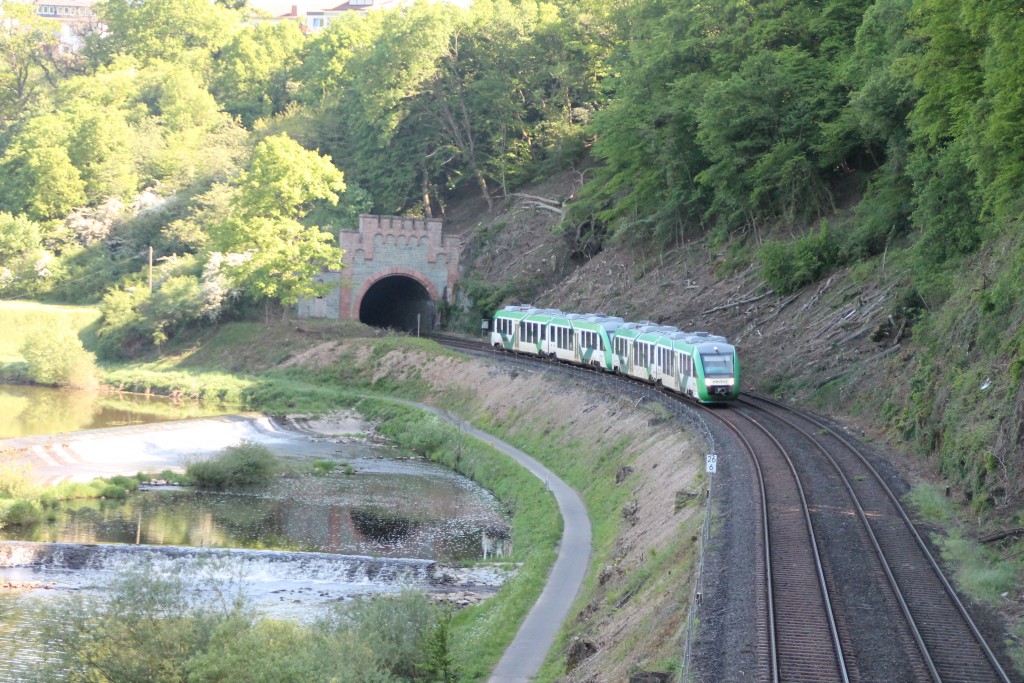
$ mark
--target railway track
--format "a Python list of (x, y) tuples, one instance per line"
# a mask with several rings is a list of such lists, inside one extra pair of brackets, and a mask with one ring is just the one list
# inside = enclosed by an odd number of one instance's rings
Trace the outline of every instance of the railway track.
[(755, 573), (763, 595), (761, 599), (767, 607), (763, 623), (758, 624), (758, 642), (767, 643), (767, 673), (770, 680), (798, 683), (819, 683), (823, 681), (850, 681), (817, 542), (804, 491), (789, 452), (770, 431), (756, 419), (728, 409), (715, 411), (717, 417), (730, 427), (754, 461), (758, 477), (756, 497), (759, 501), (763, 522), (762, 555), (759, 551)]
[[(761, 590), (756, 599), (762, 615), (756, 625), (759, 654), (758, 680), (802, 683), (900, 681), (919, 683), (1007, 683), (1011, 681), (894, 494), (860, 446), (819, 418), (759, 396), (745, 395), (732, 408), (705, 408), (707, 415), (727, 425), (754, 462), (758, 483), (754, 497), (763, 513), (753, 576)], [(442, 345), (481, 354), (503, 356), (481, 341), (445, 335), (432, 335)], [(690, 400), (665, 391), (662, 395), (696, 407)]]
[[(857, 543), (873, 585), (871, 617), (854, 631), (853, 653), (858, 663), (875, 655), (874, 649), (856, 643), (865, 627), (879, 628), (878, 614), (887, 613), (887, 632), (893, 636), (894, 652), (903, 656), (901, 681), (957, 681), (1009, 683), (1009, 678), (889, 486), (857, 445), (822, 420), (765, 398), (747, 396), (739, 402), (738, 412), (773, 421), (778, 429), (788, 430), (794, 440), (804, 440), (809, 451), (797, 470), (807, 478), (813, 477), (827, 498), (819, 501), (811, 515), (820, 527), (828, 523), (828, 516), (859, 520), (859, 524), (836, 537), (837, 543)], [(857, 624), (857, 615), (844, 615), (850, 623)], [(841, 561), (845, 553), (835, 552), (833, 561)], [(835, 567), (832, 573), (839, 577), (844, 569)], [(847, 596), (847, 604), (856, 596)]]

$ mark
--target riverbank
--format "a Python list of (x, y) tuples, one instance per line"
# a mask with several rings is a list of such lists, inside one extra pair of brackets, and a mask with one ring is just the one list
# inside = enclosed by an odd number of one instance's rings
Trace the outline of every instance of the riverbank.
[[(537, 681), (552, 681), (569, 675), (573, 680), (620, 681), (636, 671), (678, 672), (697, 545), (703, 510), (688, 493), (701, 490), (704, 446), (701, 427), (678, 422), (664, 407), (635, 395), (622, 396), (618, 388), (558, 374), (552, 368), (489, 358), (470, 358), (447, 351), (426, 340), (397, 337), (347, 336), (343, 329), (325, 324), (297, 330), (291, 323), (271, 321), (267, 324), (231, 324), (160, 362), (119, 370), (115, 384), (157, 394), (192, 396), (195, 390), (179, 381), (184, 372), (195, 387), (212, 387), (228, 372), (248, 378), (239, 391), (245, 406), (277, 414), (304, 412), (319, 414), (344, 406), (367, 408), (361, 396), (373, 393), (399, 396), (438, 407), (532, 455), (581, 494), (593, 525), (593, 557), (588, 577)], [(440, 460), (490, 489), (514, 516), (513, 538), (518, 560), (526, 562), (517, 579), (503, 589), (504, 596), (458, 613), (452, 625), (464, 681), (486, 679), (544, 585), (561, 534), (551, 495), (537, 479), (495, 453), (472, 453), (480, 446), (467, 443), (458, 427), (443, 429), (423, 417), (396, 422), (396, 435), (411, 452)]]

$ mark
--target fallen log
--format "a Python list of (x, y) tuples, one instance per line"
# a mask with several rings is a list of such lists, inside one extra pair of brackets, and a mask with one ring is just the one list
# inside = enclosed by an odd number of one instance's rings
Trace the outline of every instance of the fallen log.
[(989, 543), (1009, 537), (1014, 536), (1014, 537), (1024, 535), (1024, 527), (1016, 527), (992, 533), (978, 538), (977, 540), (982, 543)]
[(773, 293), (770, 289), (769, 291), (757, 296), (726, 304), (711, 308), (703, 311), (702, 314), (705, 315), (715, 312), (732, 308), (755, 302), (764, 298)]

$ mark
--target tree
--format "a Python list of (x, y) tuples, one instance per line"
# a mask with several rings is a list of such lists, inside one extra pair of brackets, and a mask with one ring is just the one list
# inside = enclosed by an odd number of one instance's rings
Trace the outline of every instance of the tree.
[(58, 114), (44, 114), (28, 122), (17, 134), (0, 159), (0, 206), (14, 213), (25, 213), (34, 219), (41, 220), (64, 217), (74, 208), (86, 203), (85, 185), (79, 171), (72, 162), (67, 149), (68, 136), (63, 117)]
[(33, 381), (42, 384), (63, 386), (75, 388), (89, 388), (96, 385), (95, 355), (85, 350), (75, 331), (67, 324), (29, 335), (20, 351), (28, 366), (28, 373)]
[(341, 269), (342, 252), (335, 244), (332, 235), (317, 226), (305, 226), (300, 222), (321, 200), (336, 205), (339, 193), (345, 190), (343, 175), (331, 162), (330, 158), (305, 149), (285, 135), (267, 137), (257, 145), (248, 169), (240, 173), (232, 184), (235, 192), (227, 217), (212, 230), (211, 249), (219, 251), (245, 254), (245, 260), (227, 270), (242, 288), (265, 298), (275, 298), (285, 305), (293, 304), (303, 297), (322, 295), (329, 285), (316, 284), (313, 277), (324, 269)]
[(778, 218), (788, 220), (805, 219), (828, 207), (830, 199), (827, 184), (819, 173), (820, 164), (815, 151), (821, 139), (821, 122), (834, 119), (842, 104), (837, 93), (828, 88), (827, 64), (800, 49), (787, 47), (775, 52), (760, 52), (750, 57), (736, 73), (708, 89), (699, 113), (699, 141), (712, 164), (695, 178), (715, 196), (711, 210), (731, 227)]
[(240, 118), (245, 126), (251, 128), (255, 121), (282, 112), (291, 99), (290, 87), (292, 75), (300, 66), (299, 55), (305, 39), (295, 22), (283, 22), (278, 24), (263, 24), (241, 31), (218, 52), (214, 61), (211, 91), (226, 111)]
[(201, 0), (147, 0), (143, 3), (132, 0), (105, 0), (97, 5), (97, 12), (106, 30), (87, 35), (85, 51), (97, 65), (108, 64), (118, 55), (131, 55), (144, 62), (154, 59), (181, 62), (188, 53), (209, 53), (226, 41), (240, 22), (241, 14), (222, 5)]
[(36, 100), (42, 86), (48, 83), (54, 84), (57, 68), (53, 55), (58, 53), (59, 40), (48, 21), (36, 15), (35, 6), (30, 3), (9, 2), (0, 4), (0, 130), (4, 122), (13, 120)]
[(42, 231), (40, 226), (23, 215), (16, 215), (0, 212), (0, 290), (6, 293), (31, 291), (34, 286), (46, 271), (40, 267), (50, 256), (42, 249)]

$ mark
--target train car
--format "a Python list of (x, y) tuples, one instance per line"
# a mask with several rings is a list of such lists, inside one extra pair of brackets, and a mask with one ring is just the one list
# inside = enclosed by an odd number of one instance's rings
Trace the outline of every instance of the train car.
[(573, 329), (573, 321), (585, 317), (581, 314), (569, 313), (563, 313), (552, 317), (548, 323), (546, 339), (542, 346), (541, 352), (549, 358), (574, 363), (578, 362), (576, 339)]
[(657, 351), (659, 345), (667, 344), (672, 335), (677, 334), (681, 331), (673, 326), (657, 326), (638, 336), (633, 342), (635, 361), (632, 365), (632, 376), (656, 384), (660, 384), (662, 372)]
[(576, 357), (575, 362), (582, 365), (587, 365), (607, 371), (613, 371), (613, 346), (612, 341), (615, 332), (624, 322), (622, 318), (605, 316), (598, 314), (587, 314), (572, 320)]
[(633, 341), (641, 334), (656, 328), (655, 323), (648, 321), (626, 322), (616, 330), (613, 340), (613, 356), (612, 361), (613, 371), (617, 373), (630, 374), (630, 370), (633, 359)]
[(720, 403), (738, 399), (740, 391), (740, 368), (736, 349), (724, 337), (697, 332), (688, 334), (674, 341), (672, 350), (678, 353), (675, 377), (662, 379), (664, 386), (704, 403)]
[(505, 350), (515, 350), (516, 342), (519, 332), (519, 322), (528, 316), (531, 312), (537, 310), (533, 307), (525, 305), (509, 305), (496, 312), (491, 327), (490, 342), (493, 347)]
[(561, 318), (564, 314), (556, 309), (530, 309), (524, 317), (519, 320), (512, 349), (518, 352), (538, 356), (545, 355), (544, 350), (547, 344), (549, 323), (553, 320)]

